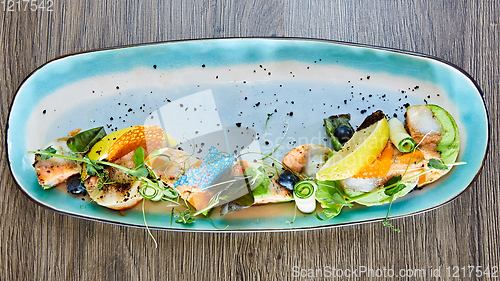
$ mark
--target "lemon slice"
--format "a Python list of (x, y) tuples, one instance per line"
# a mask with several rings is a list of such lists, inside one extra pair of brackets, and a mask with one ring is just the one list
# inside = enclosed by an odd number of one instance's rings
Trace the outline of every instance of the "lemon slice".
[(94, 160), (101, 160), (105, 159), (108, 155), (109, 148), (114, 144), (116, 140), (122, 136), (124, 134), (132, 130), (133, 127), (128, 127), (130, 128), (126, 128), (119, 130), (107, 135), (94, 145), (88, 154), (89, 159)]
[(112, 162), (130, 152), (141, 146), (149, 152), (152, 152), (162, 147), (175, 147), (178, 143), (167, 133), (157, 126), (141, 126), (140, 125), (122, 129), (107, 135), (94, 145), (88, 155), (89, 159), (94, 160), (105, 160)]
[(388, 123), (384, 115), (380, 120), (367, 127), (356, 132), (348, 142), (344, 144), (343, 148), (331, 157), (316, 174), (316, 178), (319, 180), (339, 180), (349, 178), (356, 174), (375, 160), (381, 153), (387, 144), (389, 137), (389, 130)]

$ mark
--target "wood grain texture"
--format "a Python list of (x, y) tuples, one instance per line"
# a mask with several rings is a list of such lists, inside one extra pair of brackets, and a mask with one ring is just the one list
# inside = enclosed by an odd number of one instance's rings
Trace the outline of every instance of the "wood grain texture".
[(275, 36), (323, 38), (397, 48), (433, 55), (454, 63), (472, 75), (483, 91), (491, 116), (491, 134), (489, 155), (482, 172), (468, 191), (447, 206), (416, 216), (395, 220), (394, 224), (403, 230), (400, 234), (390, 231), (379, 223), (368, 224), (323, 230), (280, 233), (211, 234), (151, 231), (158, 241), (157, 249), (145, 230), (87, 221), (57, 214), (38, 206), (21, 193), (10, 175), (4, 143), (0, 147), (2, 158), (0, 165), (0, 280), (219, 280), (270, 280), (292, 279), (292, 267), (319, 269), (327, 266), (346, 269), (359, 267), (402, 269), (427, 269), (427, 278), (405, 278), (409, 280), (429, 280), (429, 268), (476, 265), (485, 266), (500, 266), (499, 238), (500, 184), (498, 163), (499, 147), (500, 35), (500, 3), (495, 0), (422, 1), (346, 0), (333, 1), (307, 0), (198, 1), (192, 0), (90, 1), (54, 0), (54, 12), (0, 12), (0, 121), (4, 128), (0, 132), (0, 138), (4, 141), (9, 108), (17, 88), (28, 74), (48, 60), (73, 52), (123, 45), (183, 39), (233, 37)]

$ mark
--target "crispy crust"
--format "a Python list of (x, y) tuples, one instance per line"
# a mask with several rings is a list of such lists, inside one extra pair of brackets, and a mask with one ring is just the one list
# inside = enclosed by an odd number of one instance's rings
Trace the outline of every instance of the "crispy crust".
[(376, 111), (367, 117), (365, 119), (356, 131), (359, 131), (367, 128), (373, 124), (374, 124), (385, 117), (384, 113), (380, 110), (378, 110)]
[(139, 147), (142, 147), (145, 151), (145, 155), (158, 149), (161, 147), (164, 140), (163, 131), (160, 127), (156, 126), (145, 126), (139, 125), (133, 127), (133, 129), (127, 132), (118, 138), (109, 149), (108, 154), (107, 161), (112, 162), (120, 158), (134, 150)]

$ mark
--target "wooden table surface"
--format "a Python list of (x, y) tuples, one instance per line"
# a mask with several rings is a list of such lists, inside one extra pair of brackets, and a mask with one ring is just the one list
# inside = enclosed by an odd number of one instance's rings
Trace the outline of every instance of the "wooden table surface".
[[(443, 0), (427, 1), (341, 0), (337, 1), (303, 0), (204, 1), (186, 0), (97, 1), (53, 0), (53, 11), (4, 11), (9, 6), (0, 7), (0, 87), (1, 125), (6, 127), (10, 105), (17, 88), (27, 75), (47, 61), (65, 54), (113, 46), (183, 39), (235, 37), (306, 37), (339, 40), (409, 50), (442, 58), (462, 68), (476, 80), (484, 93), (491, 120), (491, 134), (489, 156), (481, 173), (470, 189), (453, 202), (430, 212), (392, 221), (404, 231), (398, 234), (377, 223), (320, 230), (278, 233), (211, 234), (152, 231), (158, 242), (157, 249), (145, 230), (112, 225), (64, 216), (38, 206), (19, 190), (10, 173), (5, 143), (1, 145), (0, 218), (0, 280), (166, 280), (250, 280), (291, 279), (297, 275), (297, 269), (321, 269), (327, 267), (341, 269), (362, 268), (394, 270), (397, 274), (400, 269), (425, 269), (427, 279), (432, 280), (429, 270), (441, 267), (442, 278), (446, 272), (445, 268), (478, 266), (494, 268), (500, 266), (499, 167), (497, 160), (500, 124), (498, 120), (500, 80), (500, 2), (496, 0)], [(5, 141), (5, 129), (1, 129), (1, 139)], [(358, 275), (360, 280), (366, 280), (368, 275)], [(484, 280), (499, 279), (482, 276)]]

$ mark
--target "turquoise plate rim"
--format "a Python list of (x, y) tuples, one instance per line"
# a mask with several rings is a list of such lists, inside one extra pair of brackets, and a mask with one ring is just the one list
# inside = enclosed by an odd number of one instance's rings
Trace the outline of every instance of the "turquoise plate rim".
[(145, 229), (162, 230), (166, 231), (187, 232), (226, 233), (271, 232), (296, 231), (323, 229), (368, 223), (373, 222), (380, 222), (384, 218), (377, 218), (332, 224), (289, 228), (280, 228), (276, 229), (270, 228), (230, 229), (226, 230), (214, 229), (177, 228), (139, 225), (102, 218), (96, 218), (72, 213), (54, 208), (35, 198), (20, 184), (13, 170), (11, 159), (11, 153), (9, 145), (9, 131), (11, 120), (12, 109), (17, 99), (18, 94), (21, 88), (30, 77), (45, 66), (55, 61), (73, 56), (102, 51), (124, 49), (145, 46), (190, 42), (244, 40), (268, 40), (291, 41), (306, 41), (333, 44), (379, 50), (433, 60), (446, 65), (457, 70), (469, 80), (477, 90), (486, 114), (486, 144), (481, 163), (470, 183), (452, 198), (440, 204), (424, 209), (400, 215), (390, 216), (390, 219), (402, 218), (428, 212), (439, 208), (452, 202), (470, 188), (477, 179), (483, 168), (489, 152), (491, 129), (490, 115), (483, 92), (478, 84), (470, 74), (454, 64), (443, 59), (429, 55), (400, 49), (334, 40), (314, 38), (292, 37), (227, 37), (225, 38), (207, 38), (175, 40), (134, 44), (112, 47), (101, 48), (66, 54), (52, 59), (39, 66), (35, 69), (24, 79), (16, 90), (14, 97), (9, 107), (9, 114), (6, 127), (5, 142), (10, 173), (20, 190), (35, 203), (54, 212), (76, 218), (117, 225)]

